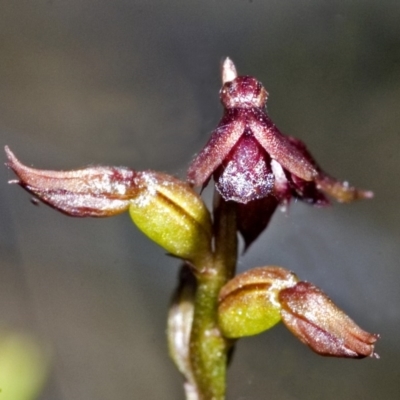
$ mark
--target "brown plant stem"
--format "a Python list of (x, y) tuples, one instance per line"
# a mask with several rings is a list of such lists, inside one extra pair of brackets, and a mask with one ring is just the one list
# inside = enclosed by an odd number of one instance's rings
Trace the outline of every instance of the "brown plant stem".
[(228, 352), (231, 346), (230, 341), (223, 337), (218, 326), (218, 317), (217, 313), (219, 292), (221, 288), (235, 273), (237, 254), (236, 211), (234, 202), (225, 202), (217, 193), (214, 208), (214, 254), (211, 264), (195, 266), (202, 272), (197, 273), (197, 289), (194, 302), (194, 314), (190, 342), (190, 358), (193, 373), (199, 394), (199, 400), (221, 400), (225, 399), (226, 383), (226, 373), (228, 357)]

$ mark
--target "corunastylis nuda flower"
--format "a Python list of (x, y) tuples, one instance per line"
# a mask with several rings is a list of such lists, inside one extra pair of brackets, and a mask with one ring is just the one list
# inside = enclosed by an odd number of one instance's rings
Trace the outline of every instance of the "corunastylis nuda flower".
[(269, 266), (254, 268), (235, 276), (220, 290), (218, 316), (220, 328), (226, 337), (237, 338), (258, 334), (273, 327), (277, 322), (282, 321), (293, 334), (318, 354), (328, 356), (351, 358), (363, 358), (369, 356), (379, 357), (374, 352), (374, 347), (379, 335), (369, 333), (363, 330), (341, 310), (318, 288), (310, 283), (301, 281), (291, 272), (281, 267)]
[(169, 175), (154, 171), (136, 171), (123, 167), (94, 166), (72, 171), (52, 171), (36, 169), (25, 166), (18, 160), (8, 147), (5, 147), (8, 160), (7, 166), (15, 172), (19, 179), (9, 182), (18, 184), (46, 204), (68, 215), (78, 217), (106, 217), (115, 215), (128, 210), (133, 221), (142, 232), (173, 255), (193, 262), (198, 257), (211, 253), (211, 217), (201, 198), (185, 183)]
[[(282, 134), (271, 120), (266, 111), (267, 92), (261, 83), (251, 76), (238, 76), (233, 62), (228, 58), (223, 62), (222, 73), (223, 85), (219, 95), (224, 108), (224, 115), (218, 126), (212, 134), (207, 144), (191, 163), (188, 172), (188, 180), (192, 185), (204, 187), (212, 176), (219, 192), (226, 201), (230, 200), (238, 203), (239, 212), (246, 215), (252, 221), (242, 226), (239, 217), (238, 228), (241, 232), (248, 246), (265, 227), (278, 204), (286, 204), (294, 197), (310, 204), (323, 206), (329, 204), (326, 193), (340, 202), (349, 202), (356, 199), (372, 197), (372, 192), (359, 190), (344, 182), (333, 179), (320, 168), (307, 149), (304, 143), (297, 139)], [(260, 227), (256, 231), (253, 222), (257, 222)], [(240, 211), (244, 208), (252, 212)], [(259, 216), (263, 214), (262, 223)], [(268, 201), (261, 200), (270, 197)]]

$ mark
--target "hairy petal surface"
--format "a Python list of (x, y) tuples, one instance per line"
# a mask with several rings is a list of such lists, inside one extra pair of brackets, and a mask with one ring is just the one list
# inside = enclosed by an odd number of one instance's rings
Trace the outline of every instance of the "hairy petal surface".
[(5, 147), (8, 160), (6, 165), (16, 173), (19, 179), (9, 182), (18, 184), (43, 202), (60, 211), (71, 216), (80, 217), (106, 217), (121, 213), (127, 210), (129, 206), (129, 199), (132, 195), (131, 191), (134, 186), (137, 173), (129, 168), (96, 166), (72, 171), (61, 171), (41, 170), (28, 167), (22, 164), (15, 156), (8, 147)]
[(379, 335), (369, 333), (363, 330), (341, 310), (318, 288), (312, 284), (307, 282), (299, 282), (295, 286), (282, 290), (279, 294), (279, 301), (282, 307), (281, 313), (283, 322), (293, 334), (306, 344), (314, 351), (319, 354), (327, 356), (354, 358), (363, 358), (369, 356), (379, 357), (374, 352), (374, 345), (377, 340)]
[(304, 143), (300, 140), (296, 138), (288, 136), (289, 141), (292, 143), (309, 163), (314, 166), (318, 174), (312, 183), (303, 182), (294, 174), (291, 178), (299, 197), (309, 203), (317, 205), (327, 205), (329, 202), (320, 191), (322, 191), (332, 197), (339, 202), (349, 202), (360, 199), (368, 199), (373, 197), (373, 192), (358, 189), (349, 185), (349, 183), (345, 181), (343, 182), (331, 177), (322, 170), (317, 163)]
[(211, 175), (229, 153), (244, 132), (245, 124), (243, 120), (235, 118), (238, 110), (228, 110), (217, 128), (212, 134), (210, 139), (203, 149), (195, 158), (189, 167), (187, 176), (188, 182), (196, 186), (202, 186), (207, 183)]
[(249, 121), (249, 125), (254, 135), (259, 142), (270, 156), (281, 164), (283, 168), (303, 179), (307, 181), (311, 181), (316, 177), (318, 173), (315, 167), (291, 141), (278, 130), (263, 110), (259, 109), (254, 111), (253, 118)]

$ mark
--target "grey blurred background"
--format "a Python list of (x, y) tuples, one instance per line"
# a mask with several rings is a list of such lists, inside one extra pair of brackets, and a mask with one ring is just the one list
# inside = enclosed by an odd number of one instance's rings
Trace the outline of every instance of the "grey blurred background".
[[(261, 399), (291, 400), (334, 399), (398, 399), (400, 390), (400, 283), (399, 184), (400, 156), (400, 1), (314, 1), (208, 0), (199, 1), (7, 0), (0, 1), (0, 143), (9, 145), (23, 162), (44, 169), (70, 169), (92, 164), (124, 165), (139, 169), (159, 169), (182, 177), (194, 153), (202, 147), (221, 116), (218, 94), (220, 85), (219, 66), (224, 56), (231, 56), (241, 73), (257, 76), (269, 90), (268, 112), (282, 131), (304, 140), (323, 167), (333, 175), (375, 192), (375, 200), (325, 209), (315, 209), (294, 203), (287, 214), (276, 213), (269, 229), (240, 261), (240, 270), (268, 264), (282, 265), (321, 287), (365, 329), (382, 334), (376, 350), (382, 358), (358, 361), (317, 357), (281, 326), (261, 335), (240, 341), (229, 374), (228, 400)], [(19, 187), (6, 185), (14, 174), (2, 167), (0, 173), (0, 325), (32, 333), (53, 348), (53, 370), (41, 400), (182, 399), (181, 380), (166, 352), (165, 323), (170, 295), (174, 287), (179, 264), (141, 235), (125, 215), (109, 219), (70, 219), (43, 205), (35, 207)]]

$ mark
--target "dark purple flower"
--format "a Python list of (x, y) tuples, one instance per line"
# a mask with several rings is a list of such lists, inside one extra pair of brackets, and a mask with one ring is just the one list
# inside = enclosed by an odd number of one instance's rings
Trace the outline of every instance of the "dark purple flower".
[(357, 190), (346, 182), (340, 182), (330, 177), (321, 170), (303, 143), (299, 140), (282, 134), (267, 115), (265, 107), (268, 94), (260, 82), (249, 76), (237, 76), (236, 68), (230, 59), (226, 59), (223, 65), (223, 86), (220, 93), (221, 101), (225, 109), (223, 118), (204, 148), (191, 163), (188, 172), (188, 181), (196, 186), (204, 186), (213, 174), (218, 190), (224, 199), (246, 204), (250, 201), (273, 195), (280, 201), (288, 201), (292, 196), (313, 204), (326, 204), (327, 200), (323, 192), (327, 193), (339, 201), (346, 202), (361, 198), (371, 198), (372, 192)]
[[(218, 126), (203, 149), (192, 162), (188, 170), (188, 180), (192, 185), (205, 187), (212, 175), (218, 191), (225, 200), (237, 202), (241, 213), (245, 215), (247, 208), (251, 209), (256, 219), (250, 223), (246, 222), (246, 226), (252, 226), (254, 221), (261, 225), (257, 219), (263, 213), (264, 226), (255, 230), (241, 229), (239, 219), (239, 228), (248, 246), (265, 227), (278, 204), (287, 204), (291, 198), (297, 198), (310, 204), (322, 206), (330, 203), (325, 194), (330, 195), (340, 202), (348, 202), (361, 198), (372, 198), (372, 192), (359, 190), (344, 182), (333, 179), (321, 170), (303, 143), (299, 140), (282, 134), (268, 116), (266, 110), (267, 92), (259, 81), (249, 76), (238, 76), (233, 63), (228, 57), (223, 64), (222, 73), (223, 86), (220, 92), (221, 101), (224, 107), (224, 115)], [(268, 208), (260, 199), (273, 198), (267, 202)], [(250, 203), (258, 201), (259, 207)]]

